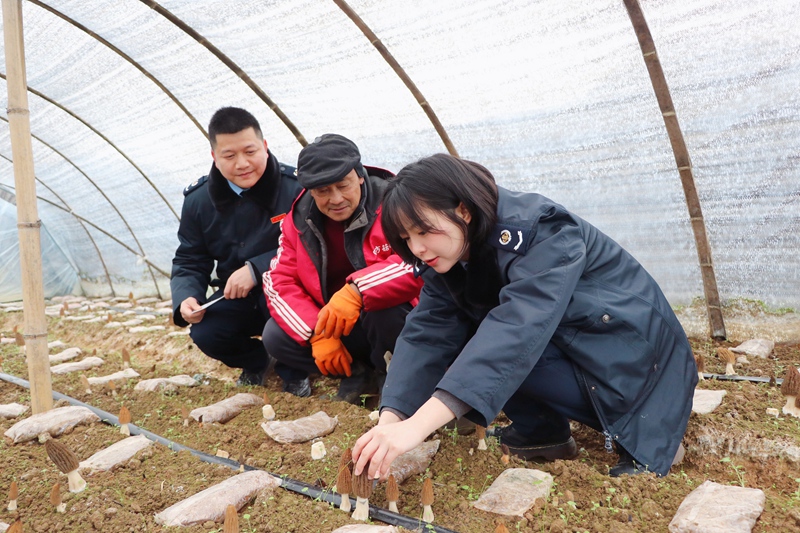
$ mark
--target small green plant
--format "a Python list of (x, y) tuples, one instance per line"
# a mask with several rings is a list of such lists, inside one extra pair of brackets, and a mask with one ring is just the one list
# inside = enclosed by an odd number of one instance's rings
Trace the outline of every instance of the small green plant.
[(722, 463), (730, 463), (730, 467), (734, 472), (738, 480), (738, 482), (741, 487), (745, 487), (745, 473), (744, 469), (741, 465), (737, 465), (733, 463), (730, 457), (725, 457), (719, 460)]

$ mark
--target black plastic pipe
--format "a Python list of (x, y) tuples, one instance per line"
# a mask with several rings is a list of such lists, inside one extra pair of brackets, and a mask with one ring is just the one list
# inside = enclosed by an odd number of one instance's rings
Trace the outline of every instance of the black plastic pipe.
[[(235, 460), (214, 456), (183, 445), (141, 428), (133, 424), (128, 424), (132, 436), (143, 435), (150, 440), (163, 445), (174, 451), (187, 451), (207, 463), (224, 465), (234, 470), (239, 470), (243, 467), (245, 471), (256, 470), (262, 470), (248, 465), (243, 465)], [(419, 530), (442, 533), (457, 533), (456, 531), (431, 524), (415, 518), (392, 512), (386, 509), (370, 505), (369, 510), (370, 518), (393, 525), (403, 527), (410, 530)], [(341, 495), (314, 485), (275, 474), (267, 471), (267, 473), (280, 481), (280, 486), (293, 492), (315, 499), (327, 502), (339, 507), (341, 503)], [(110, 425), (119, 425), (118, 418), (112, 414), (61, 393), (53, 391), (52, 395), (55, 400), (64, 400), (73, 405), (87, 408), (100, 417), (101, 421)], [(0, 372), (0, 379), (24, 388), (29, 389), (30, 385), (28, 381), (18, 377)], [(356, 502), (354, 498), (349, 498), (354, 506)]]

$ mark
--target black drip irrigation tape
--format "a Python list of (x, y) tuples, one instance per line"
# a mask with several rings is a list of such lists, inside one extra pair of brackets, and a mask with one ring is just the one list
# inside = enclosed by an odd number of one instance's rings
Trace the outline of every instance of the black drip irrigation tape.
[[(242, 464), (234, 460), (210, 455), (170, 440), (132, 424), (128, 424), (132, 436), (143, 435), (150, 440), (163, 445), (173, 451), (187, 451), (201, 460), (208, 463), (223, 465), (235, 470), (262, 470), (251, 466)], [(459, 533), (453, 530), (434, 525), (408, 516), (392, 512), (386, 509), (370, 505), (369, 510), (370, 518), (396, 526), (400, 526), (410, 530), (422, 530), (426, 532), (447, 533)], [(267, 472), (270, 475), (280, 480), (280, 486), (293, 492), (318, 500), (333, 504), (338, 508), (341, 502), (341, 495), (308, 483)], [(86, 407), (100, 417), (101, 421), (110, 425), (119, 425), (118, 418), (112, 414), (61, 393), (53, 391), (52, 395), (55, 400), (64, 400), (75, 406)], [(0, 372), (0, 379), (30, 390), (30, 385), (28, 381), (18, 377)], [(356, 502), (354, 498), (350, 499), (354, 507)]]
[[(709, 380), (730, 381), (747, 381), (759, 383), (769, 383), (774, 379), (770, 377), (756, 376), (751, 376), (716, 374), (712, 374), (704, 373), (703, 375), (705, 379)], [(781, 385), (784, 379), (780, 378), (776, 378), (775, 381), (776, 385)]]

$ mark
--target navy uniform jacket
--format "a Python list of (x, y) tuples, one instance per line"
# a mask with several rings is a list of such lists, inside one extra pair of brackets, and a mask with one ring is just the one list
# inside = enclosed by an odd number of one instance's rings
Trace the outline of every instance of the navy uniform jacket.
[(484, 426), (491, 422), (532, 370), (549, 341), (559, 347), (578, 366), (581, 381), (605, 431), (607, 448), (613, 438), (650, 470), (662, 476), (668, 472), (689, 420), (697, 374), (694, 358), (685, 333), (657, 283), (633, 257), (609, 237), (565, 208), (538, 194), (513, 192), (499, 188), (498, 225), (483, 249), (471, 251), (466, 270), (458, 264), (443, 276), (428, 268), (421, 273), (425, 282), (418, 305), (409, 315), (397, 344), (382, 397), (382, 405), (410, 416), (440, 388), (473, 408), (466, 416)]
[[(180, 243), (173, 260), (171, 288), (175, 324), (187, 326), (180, 313), (180, 303), (192, 295), (201, 303), (205, 302), (207, 289), (216, 263), (216, 276), (224, 287), (233, 272), (250, 262), (257, 280), (267, 270), (278, 246), (281, 221), (302, 189), (296, 179), (295, 168), (279, 163), (270, 151), (264, 174), (255, 185), (240, 196), (236, 194), (214, 164), (209, 174), (184, 189), (184, 201), (178, 235)], [(260, 282), (253, 288), (260, 292)]]

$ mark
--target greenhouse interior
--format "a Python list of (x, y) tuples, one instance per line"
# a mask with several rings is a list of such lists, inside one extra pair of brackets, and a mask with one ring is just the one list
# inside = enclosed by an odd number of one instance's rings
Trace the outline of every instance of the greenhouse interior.
[[(363, 531), (613, 533), (798, 531), (800, 522), (800, 112), (800, 0), (460, 0), (0, 0), (3, 14), (0, 70), (0, 267), (0, 492), (0, 533), (30, 531), (175, 531), (174, 524), (191, 533), (246, 531), (336, 533)], [(635, 258), (623, 291), (565, 292), (548, 300), (547, 288), (529, 283), (541, 303), (598, 305), (550, 337), (531, 340), (537, 307), (506, 307), (518, 285), (475, 311), (436, 280), (399, 303), (405, 310), (390, 348), (369, 361), (357, 394), (343, 398), (346, 370), (324, 372), (315, 351), (331, 300), (314, 307), (316, 327), (286, 313), (286, 351), (305, 349), (318, 367), (291, 382), (266, 337), (279, 312), (266, 312), (257, 330), (240, 335), (261, 364), (254, 370), (201, 347), (202, 332), (170, 290), (184, 203), (206, 175), (224, 176), (235, 194), (244, 191), (216, 167), (208, 122), (221, 107), (243, 108), (257, 118), (271, 157), (291, 175), (304, 148), (329, 133), (354, 141), (363, 164), (396, 174), (430, 155), (445, 154), (483, 165), (503, 189), (542, 195), (513, 195), (567, 210), (575, 227), (595, 227)], [(440, 340), (445, 354), (406, 380), (409, 397), (431, 383), (430, 401), (469, 362), (479, 390), (514, 359), (513, 379), (527, 380), (546, 356), (570, 365), (583, 411), (572, 417), (554, 409), (567, 435), (556, 443), (514, 433), (513, 397), (528, 394), (519, 383), (470, 397), (491, 404), (485, 411), (445, 389), (450, 425), (432, 424), (399, 482), (403, 500), (392, 510), (389, 486), (371, 480), (347, 493), (360, 439), (411, 439), (385, 425), (436, 418), (408, 400), (409, 414), (390, 404), (404, 366)], [(295, 441), (276, 437), (275, 424), (306, 423), (321, 414), (327, 429)], [(84, 409), (86, 418), (57, 428), (31, 430), (28, 423), (67, 409)], [(595, 328), (618, 343), (583, 349), (588, 371), (572, 360), (580, 336)], [(253, 272), (252, 291), (239, 295), (277, 308), (267, 272)], [(412, 344), (418, 315), (458, 326)], [(139, 436), (128, 456), (96, 471), (91, 459)], [(345, 510), (350, 501), (385, 528), (357, 530)], [(412, 256), (392, 264), (407, 281), (427, 259)], [(512, 238), (505, 220), (494, 220), (502, 247)], [(524, 507), (506, 512), (498, 508), (520, 492)], [(89, 469), (87, 491), (73, 490), (79, 470)], [(357, 301), (351, 329), (367, 300), (351, 279)], [(524, 476), (522, 485), (496, 485), (508, 472)], [(470, 273), (469, 255), (462, 253), (451, 261)], [(572, 315), (563, 313), (546, 326), (559, 329)], [(483, 321), (502, 323), (489, 341)], [(287, 227), (286, 213), (275, 213), (273, 228)], [(384, 255), (402, 256), (384, 235)], [(612, 392), (602, 400), (587, 376)], [(484, 351), (459, 367), (479, 342)], [(337, 355), (347, 354), (337, 325)], [(620, 249), (591, 229), (601, 246)], [(553, 266), (542, 260), (530, 279)], [(638, 329), (617, 318), (629, 312)], [(555, 447), (562, 455), (531, 455)], [(424, 308), (433, 299), (454, 305)], [(224, 417), (207, 418), (221, 403)], [(464, 328), (471, 312), (484, 314)], [(626, 289), (644, 278), (641, 292)]]

